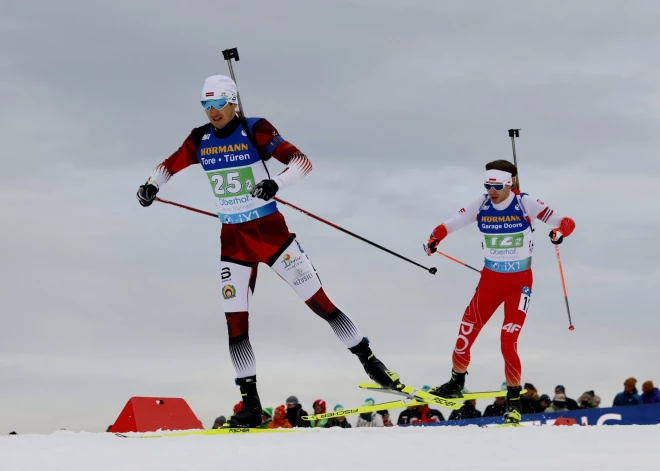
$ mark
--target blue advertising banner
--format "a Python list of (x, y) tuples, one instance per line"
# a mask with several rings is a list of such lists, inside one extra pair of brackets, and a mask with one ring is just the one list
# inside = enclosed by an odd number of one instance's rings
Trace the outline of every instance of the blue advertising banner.
[[(545, 424), (552, 425), (558, 417), (573, 418), (581, 425), (645, 425), (660, 424), (660, 404), (648, 404), (644, 405), (590, 409), (585, 409), (563, 412), (532, 414), (523, 415), (522, 425), (541, 425)], [(499, 424), (503, 423), (502, 417), (489, 417), (479, 419), (446, 421), (412, 426), (458, 426)]]

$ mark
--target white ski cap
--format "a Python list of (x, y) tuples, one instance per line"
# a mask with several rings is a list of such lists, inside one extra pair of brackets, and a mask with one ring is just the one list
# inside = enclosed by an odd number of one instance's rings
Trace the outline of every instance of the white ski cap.
[(237, 93), (237, 87), (234, 81), (229, 77), (221, 75), (206, 77), (202, 92), (202, 100), (218, 99), (224, 96), (228, 98), (230, 103), (238, 104)]

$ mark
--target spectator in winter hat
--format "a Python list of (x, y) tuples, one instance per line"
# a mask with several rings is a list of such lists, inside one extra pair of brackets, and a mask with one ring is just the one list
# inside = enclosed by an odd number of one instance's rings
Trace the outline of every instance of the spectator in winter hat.
[(482, 413), (476, 409), (477, 400), (466, 400), (461, 408), (457, 410), (453, 410), (448, 419), (449, 420), (465, 420), (479, 418), (482, 416)]
[(543, 411), (538, 401), (539, 397), (538, 392), (534, 385), (530, 383), (524, 383), (525, 394), (521, 398), (522, 414), (526, 414), (539, 413)]
[(212, 427), (212, 429), (217, 429), (223, 426), (226, 422), (226, 420), (225, 416), (220, 416), (216, 418)]
[(420, 406), (416, 406), (416, 416), (412, 419), (410, 423), (415, 424), (422, 424), (434, 422), (438, 422), (445, 421), (444, 417), (440, 411), (436, 409), (431, 409), (428, 403)]
[(413, 423), (413, 420), (419, 418), (418, 406), (409, 406), (401, 412), (398, 418), (397, 425), (407, 425)]
[[(355, 427), (383, 427), (384, 425), (382, 416), (376, 412), (371, 413), (366, 413), (360, 414)], [(375, 400), (372, 398), (367, 398), (365, 401), (364, 406), (372, 406), (375, 404)]]
[[(314, 414), (322, 414), (326, 412), (326, 402), (321, 399), (317, 399), (313, 404)], [(322, 428), (326, 426), (328, 419), (316, 419), (318, 420), (309, 421), (310, 427), (315, 428)]]
[(523, 389), (527, 390), (523, 396), (524, 397), (533, 399), (538, 400), (539, 395), (537, 390), (532, 383), (524, 383)]
[(292, 428), (292, 424), (287, 420), (287, 410), (284, 405), (279, 405), (275, 410), (273, 414), (272, 421), (268, 424), (267, 429), (285, 428)]
[(299, 403), (297, 397), (291, 395), (286, 401), (286, 414), (288, 422), (294, 427), (309, 427), (310, 425), (309, 421), (301, 419), (303, 415), (304, 416), (309, 415), (302, 407)]
[(542, 412), (543, 412), (551, 405), (552, 401), (548, 395), (544, 394), (540, 396), (539, 400), (539, 404)]
[(494, 403), (487, 406), (484, 412), (483, 417), (490, 417), (503, 416), (505, 412), (506, 398), (501, 396), (495, 398)]
[(263, 429), (268, 428), (268, 424), (272, 422), (273, 412), (273, 408), (263, 408), (261, 413), (262, 423), (256, 428), (260, 428)]
[(584, 409), (597, 408), (600, 402), (600, 397), (597, 396), (593, 390), (587, 391), (579, 398), (579, 409)]
[(233, 413), (235, 414), (242, 409), (243, 403), (243, 401), (240, 401), (234, 405), (233, 409)]
[[(333, 427), (348, 428), (352, 428), (351, 424), (347, 421), (345, 416), (339, 416), (329, 420), (325, 427), (328, 428)], [(337, 404), (333, 409), (335, 412), (343, 409), (343, 405)]]
[(383, 419), (383, 423), (385, 427), (391, 427), (394, 425), (393, 424), (390, 419), (390, 414), (388, 410), (380, 410), (376, 412), (381, 415)]
[(545, 410), (546, 413), (567, 411), (569, 410), (567, 406), (566, 396), (560, 393), (555, 395), (551, 405)]
[(642, 401), (645, 404), (660, 403), (660, 390), (654, 386), (653, 382), (649, 380), (649, 381), (644, 382), (642, 388), (643, 394), (641, 395)]
[(555, 389), (555, 394), (563, 394), (566, 398), (566, 407), (570, 410), (574, 410), (578, 409), (578, 405), (576, 401), (573, 399), (567, 397), (566, 394), (565, 387), (562, 385), (557, 385)]
[(613, 402), (613, 406), (618, 406), (637, 405), (642, 404), (642, 400), (638, 393), (636, 388), (636, 384), (637, 380), (631, 376), (624, 381), (624, 390), (616, 395)]

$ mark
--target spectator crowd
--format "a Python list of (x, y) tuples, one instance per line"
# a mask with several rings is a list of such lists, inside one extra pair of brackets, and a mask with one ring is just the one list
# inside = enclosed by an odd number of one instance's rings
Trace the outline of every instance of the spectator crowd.
[[(505, 415), (506, 397), (496, 397), (494, 402), (486, 407), (483, 413), (477, 409), (477, 400), (465, 400), (461, 408), (451, 412), (447, 419), (439, 410), (431, 408), (428, 404), (410, 406), (399, 413), (395, 424), (392, 420), (389, 411), (384, 409), (375, 412), (359, 414), (355, 427), (387, 427), (397, 425), (414, 425), (451, 420), (462, 420)], [(348, 428), (353, 427), (344, 417), (307, 421), (302, 416), (327, 413), (327, 406), (325, 400), (317, 399), (312, 406), (313, 414), (308, 413), (299, 402), (297, 396), (290, 396), (283, 405), (274, 408), (264, 408), (262, 412), (262, 423), (260, 428), (322, 427), (327, 428), (333, 427)], [(570, 398), (564, 385), (557, 385), (551, 398), (548, 394), (540, 394), (532, 383), (525, 383), (523, 387), (525, 391), (522, 398), (522, 413), (526, 414), (558, 412), (601, 407), (601, 398), (592, 390), (586, 391), (576, 399)], [(643, 382), (641, 394), (637, 389), (637, 379), (630, 377), (623, 382), (623, 390), (615, 396), (612, 406), (623, 406), (660, 403), (660, 390), (650, 381)], [(220, 416), (214, 422), (213, 428), (221, 427), (226, 421), (226, 416)], [(375, 405), (375, 400), (369, 396), (362, 405), (369, 406)], [(234, 414), (242, 407), (242, 401), (234, 405)], [(342, 410), (343, 406), (337, 403), (332, 411)], [(424, 386), (423, 390), (428, 390), (430, 386)], [(506, 389), (506, 384), (502, 384), (502, 389)]]

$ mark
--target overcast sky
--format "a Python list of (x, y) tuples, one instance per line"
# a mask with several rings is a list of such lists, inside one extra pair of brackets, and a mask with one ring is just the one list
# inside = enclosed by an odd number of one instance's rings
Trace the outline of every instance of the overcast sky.
[[(134, 195), (153, 167), (174, 151), (193, 128), (206, 122), (198, 100), (205, 76), (229, 73), (220, 51), (238, 46), (241, 59), (234, 67), (247, 115), (266, 117), (314, 162), (313, 173), (278, 196), (438, 270), (436, 277), (286, 207), (282, 211), (321, 275), (327, 291), (371, 339), (375, 353), (409, 385), (439, 384), (449, 379), (452, 351), (462, 314), (476, 286), (479, 275), (441, 257), (427, 258), (420, 248), (433, 228), (481, 193), (484, 163), (512, 156), (508, 128), (522, 128), (517, 147), (522, 189), (576, 220), (577, 230), (560, 246), (575, 329), (570, 333), (554, 249), (546, 237), (550, 228), (537, 223), (532, 304), (519, 343), (524, 380), (552, 396), (556, 384), (565, 384), (569, 398), (593, 388), (607, 406), (628, 376), (660, 383), (657, 243), (660, 219), (654, 191), (660, 176), (660, 58), (658, 54), (660, 6), (656, 1), (618, 1), (454, 2), (425, 0), (249, 1), (6, 1), (0, 6), (0, 222), (0, 433), (50, 432), (59, 429), (101, 431), (112, 424), (130, 396), (184, 397), (207, 428), (240, 399), (228, 351), (219, 270), (219, 222), (163, 204), (142, 209)], [(251, 311), (251, 331), (263, 406), (276, 406), (295, 393), (308, 411), (316, 398), (352, 407), (370, 396), (355, 386), (367, 379), (357, 359), (348, 353), (327, 324), (315, 316), (267, 266), (261, 267)], [(467, 387), (473, 391), (499, 388), (504, 376), (500, 349), (501, 309), (474, 345)], [(160, 192), (161, 197), (213, 211), (213, 195), (198, 165), (179, 174)], [(476, 267), (483, 264), (476, 225), (444, 240), (440, 249)], [(378, 402), (392, 397), (373, 393)]]

